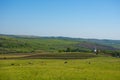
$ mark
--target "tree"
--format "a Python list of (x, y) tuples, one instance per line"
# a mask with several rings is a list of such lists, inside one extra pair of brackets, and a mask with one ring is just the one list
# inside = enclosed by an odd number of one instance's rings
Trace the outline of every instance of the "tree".
[(66, 52), (71, 52), (71, 50), (72, 49), (68, 48), (67, 47)]

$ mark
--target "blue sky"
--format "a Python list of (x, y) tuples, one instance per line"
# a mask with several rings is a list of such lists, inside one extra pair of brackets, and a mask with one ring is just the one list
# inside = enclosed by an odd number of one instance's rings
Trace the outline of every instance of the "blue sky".
[(61, 36), (70, 37), (85, 38), (89, 38), (108, 39), (119, 39), (120, 41), (120, 0), (0, 0), (0, 34), (8, 34), (27, 35), (47, 36)]

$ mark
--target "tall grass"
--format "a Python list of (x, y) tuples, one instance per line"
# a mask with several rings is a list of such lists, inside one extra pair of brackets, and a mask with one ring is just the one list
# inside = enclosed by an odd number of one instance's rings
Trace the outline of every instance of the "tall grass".
[[(119, 58), (103, 57), (96, 57), (98, 58), (86, 59), (78, 59), (74, 60), (70, 59), (70, 60), (46, 59), (35, 59), (17, 60), (0, 60), (0, 80), (120, 80), (120, 75), (119, 77), (120, 71), (120, 60)], [(63, 63), (66, 61), (68, 63)]]

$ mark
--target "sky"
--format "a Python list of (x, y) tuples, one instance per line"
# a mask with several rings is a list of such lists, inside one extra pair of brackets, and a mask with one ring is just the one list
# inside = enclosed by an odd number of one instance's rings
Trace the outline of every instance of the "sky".
[(0, 0), (0, 34), (8, 34), (23, 35), (27, 35), (46, 36), (60, 36), (78, 38), (88, 38), (107, 39), (113, 39), (120, 40), (120, 0)]

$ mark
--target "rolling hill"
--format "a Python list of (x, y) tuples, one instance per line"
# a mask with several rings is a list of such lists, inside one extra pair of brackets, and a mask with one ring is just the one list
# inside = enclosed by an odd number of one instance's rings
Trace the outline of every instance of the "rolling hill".
[(104, 52), (109, 51), (109, 52), (112, 51), (119, 51), (120, 49), (120, 41), (118, 40), (106, 40), (90, 39), (75, 38), (63, 37), (44, 37), (34, 36), (18, 35), (8, 35), (0, 34), (0, 53), (34, 53), (51, 52), (91, 52), (96, 48)]

